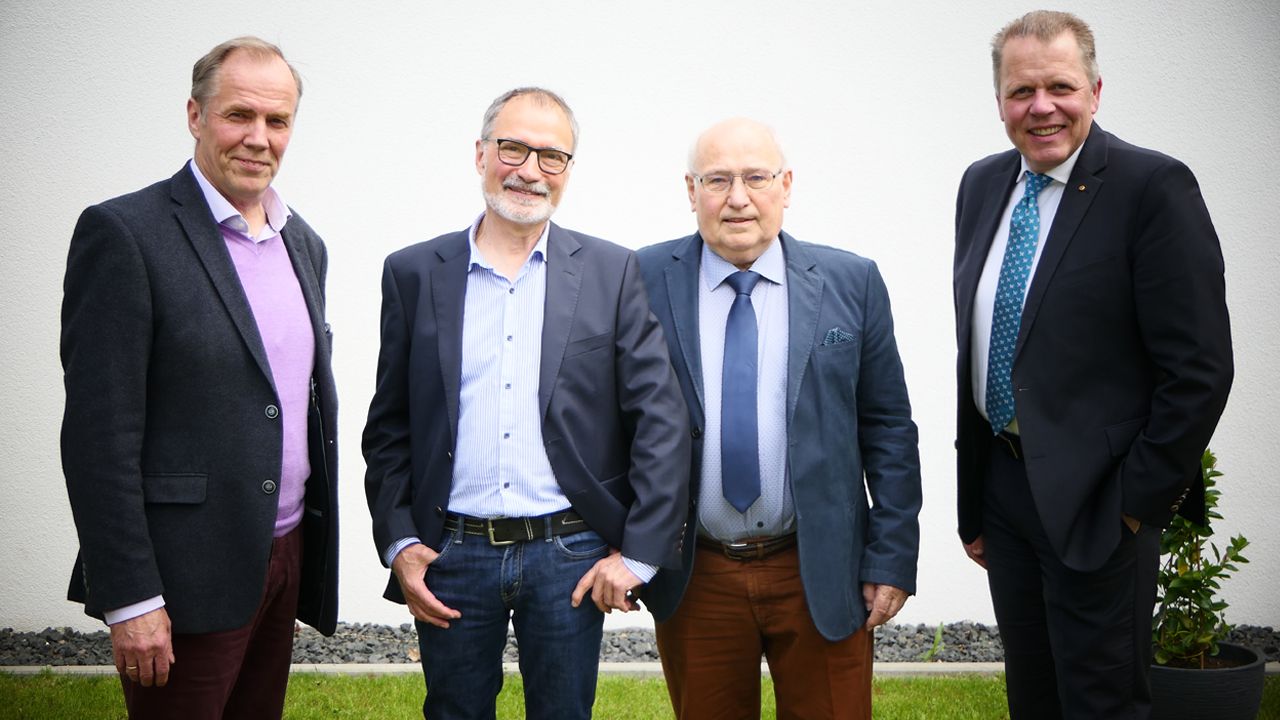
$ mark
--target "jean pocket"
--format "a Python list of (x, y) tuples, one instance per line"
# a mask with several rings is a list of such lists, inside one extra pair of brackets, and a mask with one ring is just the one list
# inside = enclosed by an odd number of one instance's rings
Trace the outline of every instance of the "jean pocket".
[(608, 550), (607, 544), (596, 532), (588, 530), (581, 532), (558, 536), (554, 538), (554, 543), (558, 552), (569, 559), (578, 560), (600, 558), (604, 557)]

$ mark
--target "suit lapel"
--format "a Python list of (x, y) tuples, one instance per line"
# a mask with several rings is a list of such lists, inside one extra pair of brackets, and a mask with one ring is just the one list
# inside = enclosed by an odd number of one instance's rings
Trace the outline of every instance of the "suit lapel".
[(967, 360), (972, 329), (972, 312), (976, 290), (996, 232), (1021, 168), (1020, 155), (1015, 151), (1009, 151), (1007, 160), (999, 170), (977, 181), (982, 185), (975, 189), (976, 195), (969, 195), (982, 198), (982, 204), (973, 233), (964, 246), (964, 251), (968, 253), (957, 273), (956, 299), (958, 304), (957, 329), (961, 356)]
[(298, 231), (291, 231), (287, 224), (281, 234), (296, 277), (300, 286), (308, 312), (314, 335), (317, 349), (323, 347), (324, 331), (324, 313), (318, 273)]
[(1033, 325), (1040, 303), (1058, 265), (1071, 242), (1082, 220), (1102, 186), (1103, 180), (1096, 175), (1105, 168), (1107, 156), (1107, 135), (1094, 123), (1065, 188), (1028, 291), (1023, 310), (1018, 340), (1015, 349), (1015, 359)]
[(704, 385), (701, 358), (699, 318), (699, 302), (700, 263), (703, 244), (699, 235), (695, 234), (672, 252), (673, 262), (666, 266), (665, 277), (668, 299), (680, 357), (695, 393), (697, 424), (701, 424), (705, 411)]
[(174, 214), (210, 278), (221, 302), (236, 326), (249, 352), (268, 381), (274, 387), (274, 381), (261, 337), (249, 303), (229, 252), (196, 180), (189, 168), (185, 166), (171, 180), (171, 197), (175, 205)]
[(431, 290), (437, 336), (437, 349), (451, 434), (451, 448), (456, 442), (459, 413), (463, 322), (467, 276), (470, 263), (468, 231), (461, 231), (435, 249), (440, 262), (431, 268), (429, 282)]
[(547, 243), (546, 291), (542, 338), (539, 390), (540, 417), (545, 418), (554, 386), (565, 352), (577, 307), (581, 288), (583, 259), (580, 255), (581, 245), (573, 235), (551, 223)]
[(787, 270), (789, 329), (789, 343), (787, 370), (787, 428), (791, 427), (805, 370), (813, 347), (824, 284), (823, 278), (816, 270), (814, 262), (795, 239), (782, 231), (779, 238), (782, 245)]

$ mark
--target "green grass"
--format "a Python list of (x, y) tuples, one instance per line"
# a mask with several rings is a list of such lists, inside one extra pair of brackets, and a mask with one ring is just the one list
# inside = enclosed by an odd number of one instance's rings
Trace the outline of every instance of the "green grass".
[[(289, 720), (383, 720), (391, 718), (420, 718), (423, 688), (420, 675), (349, 675), (296, 674), (291, 678), (284, 717)], [(942, 677), (882, 677), (873, 681), (874, 715), (877, 720), (993, 720), (1007, 717), (1002, 676), (969, 675)], [(69, 718), (80, 720), (121, 720), (125, 718), (118, 680), (113, 676), (74, 676), (45, 674), (23, 676), (0, 674), (0, 720), (39, 720)], [(666, 720), (673, 718), (662, 679), (603, 676), (600, 682), (594, 716), (602, 720)], [(508, 676), (498, 702), (498, 717), (504, 720), (523, 718), (521, 680), (516, 676)], [(1280, 720), (1280, 676), (1268, 677), (1259, 720)], [(774, 719), (772, 684), (766, 680), (762, 688), (763, 719)]]

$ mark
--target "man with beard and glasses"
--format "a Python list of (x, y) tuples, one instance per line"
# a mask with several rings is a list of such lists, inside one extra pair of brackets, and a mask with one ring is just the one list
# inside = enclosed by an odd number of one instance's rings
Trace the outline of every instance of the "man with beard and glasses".
[(363, 439), (367, 490), (376, 548), (393, 573), (384, 596), (407, 604), (416, 621), (427, 694), (422, 711), (428, 718), (494, 718), (509, 621), (515, 626), (528, 718), (589, 718), (594, 696), (604, 612), (636, 609), (633, 593), (662, 567), (678, 564), (687, 500), (691, 435), (685, 406), (632, 251), (549, 223), (570, 175), (578, 134), (573, 114), (561, 97), (541, 88), (518, 88), (499, 96), (486, 112), (475, 156), (487, 209), (467, 228), (404, 249), (389, 256), (384, 266), (380, 353), (376, 386)]

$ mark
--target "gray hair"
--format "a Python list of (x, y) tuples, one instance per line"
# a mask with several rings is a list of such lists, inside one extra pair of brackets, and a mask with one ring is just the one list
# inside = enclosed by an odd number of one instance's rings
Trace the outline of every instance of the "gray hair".
[(508, 102), (517, 97), (528, 95), (546, 105), (555, 105), (566, 115), (571, 127), (573, 147), (568, 150), (575, 153), (579, 137), (579, 127), (572, 110), (561, 96), (552, 91), (543, 88), (530, 86), (516, 88), (508, 91), (499, 96), (493, 101), (484, 114), (481, 132), (481, 139), (489, 139), (499, 113)]
[(1075, 38), (1080, 49), (1083, 63), (1091, 85), (1096, 85), (1099, 76), (1094, 37), (1088, 25), (1077, 16), (1066, 12), (1041, 10), (1030, 12), (1011, 22), (993, 37), (991, 44), (994, 82), (998, 94), (1004, 45), (1011, 39), (1032, 36), (1043, 42), (1049, 42), (1065, 32), (1070, 32)]
[(218, 74), (226, 59), (235, 51), (242, 51), (258, 60), (269, 60), (274, 57), (280, 58), (288, 67), (293, 77), (297, 90), (298, 98), (301, 99), (303, 84), (299, 73), (287, 60), (278, 46), (254, 36), (242, 36), (224, 42), (215, 47), (197, 61), (193, 67), (191, 96), (200, 107), (200, 116), (203, 120), (207, 101), (217, 93)]

